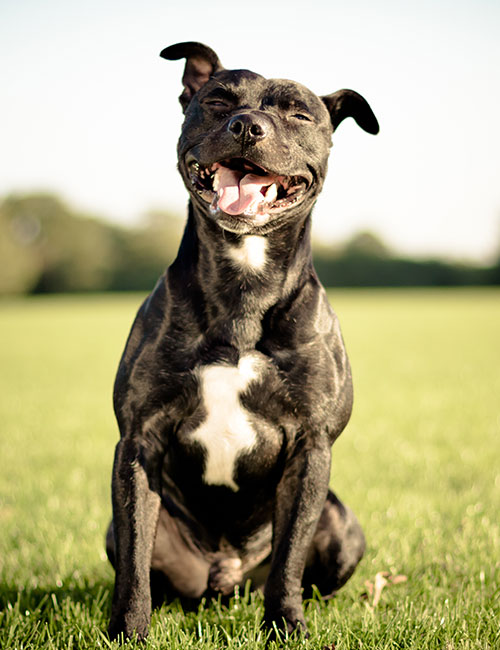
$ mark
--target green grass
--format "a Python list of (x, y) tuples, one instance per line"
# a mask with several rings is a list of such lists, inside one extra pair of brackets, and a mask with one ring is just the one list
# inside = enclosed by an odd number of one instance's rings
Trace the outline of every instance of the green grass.
[[(305, 604), (311, 640), (289, 640), (288, 648), (424, 648), (500, 648), (499, 615), (500, 553), (500, 292), (496, 290), (402, 291), (332, 291), (332, 302), (340, 317), (355, 379), (355, 410), (350, 424), (333, 449), (332, 483), (340, 496), (357, 512), (370, 544), (362, 565), (336, 599), (324, 604), (314, 599)], [(118, 436), (111, 409), (111, 386), (121, 350), (140, 298), (133, 296), (31, 298), (0, 303), (0, 608), (0, 648), (109, 648), (106, 631), (113, 577), (103, 550), (104, 531), (110, 516), (109, 484), (113, 450)], [(266, 636), (259, 626), (263, 608), (261, 595), (243, 592), (229, 605), (203, 602), (198, 612), (184, 613), (176, 601), (155, 612), (147, 648), (264, 649)], [(362, 593), (380, 570), (407, 576), (407, 582), (386, 587), (375, 609)]]

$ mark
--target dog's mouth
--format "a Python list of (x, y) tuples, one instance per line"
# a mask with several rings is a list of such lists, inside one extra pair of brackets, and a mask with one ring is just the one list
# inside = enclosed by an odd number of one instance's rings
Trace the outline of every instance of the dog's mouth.
[(241, 216), (253, 218), (257, 221), (266, 221), (269, 216), (286, 210), (302, 201), (312, 183), (312, 178), (301, 175), (290, 176), (273, 173), (244, 158), (232, 158), (213, 163), (208, 167), (203, 167), (195, 159), (188, 162), (189, 175), (193, 188), (204, 201), (210, 204), (211, 211), (215, 214), (220, 211), (235, 217)]

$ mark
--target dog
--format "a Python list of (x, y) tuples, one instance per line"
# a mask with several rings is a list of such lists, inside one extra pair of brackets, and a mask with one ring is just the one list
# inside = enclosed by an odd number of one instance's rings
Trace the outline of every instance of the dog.
[(307, 632), (301, 599), (315, 586), (324, 597), (337, 591), (352, 575), (365, 550), (364, 534), (354, 514), (329, 490), (331, 446), (347, 424), (352, 408), (351, 372), (338, 322), (313, 267), (311, 248), (311, 211), (325, 180), (332, 133), (344, 119), (352, 116), (360, 127), (373, 135), (379, 131), (377, 120), (366, 100), (353, 90), (341, 90), (321, 98), (295, 81), (265, 78), (248, 70), (225, 70), (212, 48), (190, 41), (165, 48), (160, 55), (167, 60), (186, 59), (180, 101), (185, 117), (178, 145), (178, 168), (190, 196), (188, 219), (176, 259), (160, 279), (137, 313), (120, 363), (114, 389), (114, 407), (120, 431), (112, 474), (113, 518), (107, 533), (106, 548), (116, 573), (109, 637), (147, 637), (154, 596), (194, 599), (220, 594), (228, 595), (249, 579), (264, 590), (264, 624), (280, 633)]

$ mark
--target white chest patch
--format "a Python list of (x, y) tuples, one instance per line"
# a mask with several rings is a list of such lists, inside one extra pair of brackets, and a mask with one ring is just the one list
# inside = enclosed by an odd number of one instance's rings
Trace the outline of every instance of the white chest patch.
[(239, 396), (257, 376), (255, 358), (248, 356), (240, 358), (238, 366), (212, 365), (203, 367), (200, 372), (202, 394), (207, 416), (205, 420), (192, 434), (193, 439), (202, 444), (206, 451), (205, 467), (203, 479), (208, 484), (228, 486), (236, 492), (239, 488), (233, 477), (236, 460), (240, 453), (248, 451), (255, 445), (256, 435), (250, 423), (247, 413), (241, 404)]
[(240, 245), (228, 247), (228, 255), (235, 265), (243, 270), (252, 271), (262, 271), (266, 263), (266, 258), (267, 240), (265, 237), (256, 235), (248, 235), (243, 237)]

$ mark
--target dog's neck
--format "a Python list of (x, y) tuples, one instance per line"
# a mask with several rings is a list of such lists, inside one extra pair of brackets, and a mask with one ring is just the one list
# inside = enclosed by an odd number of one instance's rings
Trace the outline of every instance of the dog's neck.
[(285, 306), (291, 297), (307, 280), (313, 272), (310, 234), (311, 224), (310, 214), (286, 224), (264, 235), (239, 235), (223, 230), (212, 220), (197, 212), (190, 202), (189, 215), (178, 256), (170, 270), (178, 280), (176, 284), (184, 294), (184, 300), (196, 301), (196, 310), (203, 315), (203, 329), (240, 350), (254, 347), (261, 338), (264, 316), (275, 306)]

